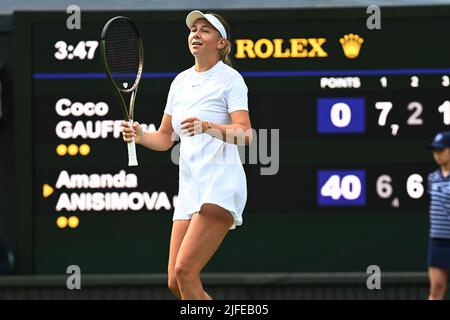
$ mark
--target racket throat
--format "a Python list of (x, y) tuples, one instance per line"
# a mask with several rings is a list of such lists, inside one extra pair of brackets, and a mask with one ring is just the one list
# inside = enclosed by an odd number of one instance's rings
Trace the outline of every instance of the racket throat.
[(128, 116), (128, 120), (131, 121), (134, 119), (134, 106), (135, 100), (137, 89), (136, 87), (135, 90), (132, 91), (131, 94), (129, 106)]

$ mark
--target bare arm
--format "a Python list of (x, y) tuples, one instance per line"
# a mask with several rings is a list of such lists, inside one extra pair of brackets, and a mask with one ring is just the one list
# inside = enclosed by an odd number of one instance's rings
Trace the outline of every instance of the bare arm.
[(144, 132), (140, 124), (135, 122), (132, 127), (126, 122), (122, 122), (123, 133), (124, 141), (129, 143), (134, 138), (136, 143), (140, 144), (145, 147), (157, 151), (165, 151), (172, 147), (174, 141), (173, 141), (172, 137), (173, 133), (173, 129), (171, 123), (171, 116), (167, 114), (164, 114), (159, 129), (155, 132)]
[(250, 144), (252, 140), (252, 129), (248, 111), (240, 110), (230, 113), (232, 124), (224, 125), (206, 121), (203, 121), (194, 117), (186, 119), (181, 122), (182, 126), (181, 129), (187, 130), (190, 135), (205, 133), (209, 134), (214, 137), (226, 142), (236, 144)]

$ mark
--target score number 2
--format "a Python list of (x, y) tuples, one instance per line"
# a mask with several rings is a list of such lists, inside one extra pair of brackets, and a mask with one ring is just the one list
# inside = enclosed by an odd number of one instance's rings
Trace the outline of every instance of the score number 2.
[(64, 41), (59, 41), (55, 43), (55, 49), (59, 49), (54, 53), (54, 57), (59, 60), (67, 59), (71, 60), (76, 57), (81, 60), (87, 59), (90, 60), (94, 59), (95, 52), (98, 46), (98, 41), (81, 41), (75, 46), (69, 45)]

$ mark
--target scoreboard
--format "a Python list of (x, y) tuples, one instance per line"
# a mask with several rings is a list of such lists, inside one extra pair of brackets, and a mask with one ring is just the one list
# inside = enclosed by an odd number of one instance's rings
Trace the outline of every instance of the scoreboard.
[[(436, 133), (450, 126), (450, 45), (441, 36), (450, 26), (450, 7), (391, 8), (381, 9), (381, 29), (367, 29), (365, 8), (339, 9), (221, 11), (231, 26), (234, 66), (243, 76), (249, 89), (249, 111), (256, 135), (252, 145), (240, 149), (248, 181), (248, 199), (244, 215), (244, 225), (231, 233), (207, 270), (217, 272), (239, 272), (361, 271), (371, 264), (378, 264), (382, 270), (420, 271), (424, 269), (427, 233), (427, 212), (426, 177), (435, 166), (426, 145)], [(67, 13), (16, 12), (15, 17), (16, 56), (15, 117), (16, 208), (20, 236), (18, 262), (21, 272), (41, 274), (64, 273), (67, 265), (76, 264), (87, 273), (165, 272), (172, 215), (178, 191), (177, 141), (171, 151), (161, 153), (138, 147), (139, 167), (127, 167), (126, 146), (121, 139), (120, 110), (100, 62), (99, 41), (102, 26), (117, 12), (81, 12), (81, 30), (69, 30), (66, 26)], [(192, 66), (193, 60), (187, 45), (188, 30), (184, 22), (187, 12), (120, 12), (135, 21), (143, 37), (145, 57), (143, 80), (137, 95), (135, 117), (148, 131), (158, 130), (170, 84), (178, 73)], [(240, 265), (231, 262), (239, 258)]]

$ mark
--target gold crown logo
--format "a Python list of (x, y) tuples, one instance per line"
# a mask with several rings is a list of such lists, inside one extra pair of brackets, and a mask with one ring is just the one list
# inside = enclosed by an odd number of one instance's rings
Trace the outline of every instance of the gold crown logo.
[(350, 59), (354, 59), (354, 58), (358, 57), (361, 46), (361, 45), (364, 41), (364, 39), (359, 36), (360, 35), (350, 33), (344, 36), (339, 40), (342, 45), (345, 56)]

